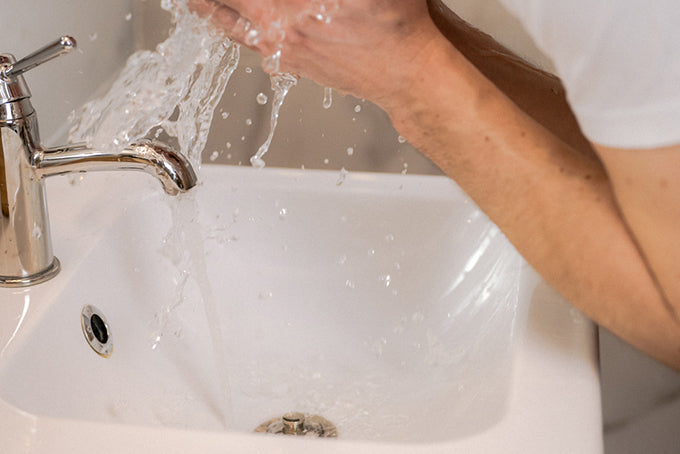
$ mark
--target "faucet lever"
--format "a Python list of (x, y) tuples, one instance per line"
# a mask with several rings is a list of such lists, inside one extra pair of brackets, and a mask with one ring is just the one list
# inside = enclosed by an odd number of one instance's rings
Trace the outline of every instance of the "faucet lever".
[(55, 41), (34, 52), (14, 63), (5, 65), (0, 71), (0, 74), (4, 80), (16, 77), (37, 66), (47, 62), (61, 55), (69, 52), (76, 48), (77, 44), (75, 39), (70, 36), (63, 36)]

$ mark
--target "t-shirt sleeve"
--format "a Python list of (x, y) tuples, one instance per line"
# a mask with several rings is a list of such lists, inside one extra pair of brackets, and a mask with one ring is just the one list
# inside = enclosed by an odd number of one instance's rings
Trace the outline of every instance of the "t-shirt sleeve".
[(680, 144), (680, 2), (676, 0), (626, 0), (608, 1), (574, 0), (567, 2), (552, 0), (503, 0), (506, 5), (523, 23), (538, 45), (552, 60), (566, 88), (569, 101), (586, 136), (593, 142), (616, 148), (651, 148)]

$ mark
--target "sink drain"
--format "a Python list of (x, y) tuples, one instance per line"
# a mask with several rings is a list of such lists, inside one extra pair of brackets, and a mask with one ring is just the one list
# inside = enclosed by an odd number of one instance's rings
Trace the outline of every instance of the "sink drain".
[(255, 429), (255, 432), (279, 434), (284, 435), (305, 436), (327, 438), (336, 438), (338, 435), (337, 429), (333, 423), (320, 416), (314, 415), (308, 415), (298, 412), (290, 412), (279, 418), (275, 418), (263, 423)]
[(103, 314), (94, 306), (88, 305), (82, 308), (81, 317), (81, 325), (83, 333), (90, 347), (98, 354), (103, 357), (108, 357), (111, 355), (113, 348), (109, 326)]

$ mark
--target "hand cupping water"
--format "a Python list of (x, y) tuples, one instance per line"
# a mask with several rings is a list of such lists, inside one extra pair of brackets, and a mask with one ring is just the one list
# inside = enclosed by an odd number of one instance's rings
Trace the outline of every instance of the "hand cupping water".
[(429, 42), (442, 38), (429, 16), (426, 2), (422, 0), (266, 0), (256, 1), (234, 0), (191, 0), (191, 6), (198, 14), (211, 17), (213, 23), (232, 39), (258, 52), (265, 58), (279, 54), (281, 63), (264, 67), (270, 72), (290, 72), (312, 79), (318, 83), (383, 105), (401, 91), (410, 89), (412, 79), (422, 67), (423, 53)]

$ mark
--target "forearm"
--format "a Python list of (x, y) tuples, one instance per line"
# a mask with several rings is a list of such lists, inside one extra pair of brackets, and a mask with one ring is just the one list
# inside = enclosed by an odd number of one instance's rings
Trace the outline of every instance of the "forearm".
[(433, 21), (440, 31), (456, 48), (474, 66), (521, 109), (539, 123), (573, 148), (595, 158), (594, 151), (589, 141), (585, 138), (567, 101), (565, 90), (559, 78), (533, 66), (496, 41), (490, 36), (473, 27), (458, 16), (439, 0), (428, 0), (429, 13)]
[[(442, 26), (449, 39), (461, 47), (462, 54), (446, 40), (434, 25), (423, 0), (343, 0), (343, 6), (332, 13), (332, 21), (320, 21), (313, 10), (301, 10), (301, 5), (316, 5), (295, 0), (194, 0), (202, 3), (216, 24), (231, 32), (232, 37), (246, 43), (244, 23), (264, 31), (275, 16), (284, 32), (277, 41), (268, 40), (266, 32), (252, 48), (267, 56), (277, 49), (282, 52), (281, 69), (309, 77), (320, 83), (374, 101), (387, 111), (399, 132), (433, 160), (469, 194), (543, 276), (577, 307), (639, 348), (680, 370), (680, 326), (663, 298), (615, 204), (611, 186), (599, 160), (593, 159), (566, 103), (558, 80), (500, 51), (485, 35), (470, 33), (470, 28), (454, 19), (450, 30)], [(480, 67), (479, 71), (463, 54)]]
[(442, 42), (427, 49), (428, 60), (418, 63), (437, 70), (419, 72), (405, 96), (386, 107), (397, 129), (456, 181), (500, 228), (530, 263), (570, 301), (595, 320), (646, 352), (680, 370), (680, 332), (618, 211), (607, 176), (598, 162), (575, 151), (527, 115), (499, 91), (453, 48)]

